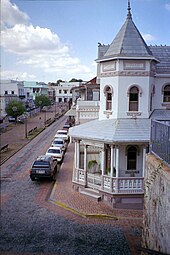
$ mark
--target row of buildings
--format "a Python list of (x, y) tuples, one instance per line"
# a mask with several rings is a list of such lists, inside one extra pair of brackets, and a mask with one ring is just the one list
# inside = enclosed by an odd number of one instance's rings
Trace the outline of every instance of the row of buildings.
[(77, 92), (72, 93), (72, 89), (73, 87), (77, 87), (85, 83), (86, 82), (61, 82), (57, 85), (56, 86), (52, 86), (43, 82), (36, 82), (12, 80), (1, 80), (0, 85), (0, 106), (1, 104), (0, 113), (1, 118), (5, 113), (5, 109), (10, 100), (20, 100), (26, 103), (30, 108), (34, 107), (34, 102), (36, 95), (44, 95), (48, 96), (51, 100), (53, 102), (60, 103), (64, 102), (65, 103), (67, 102), (72, 103), (72, 99), (74, 102), (78, 97), (79, 96)]

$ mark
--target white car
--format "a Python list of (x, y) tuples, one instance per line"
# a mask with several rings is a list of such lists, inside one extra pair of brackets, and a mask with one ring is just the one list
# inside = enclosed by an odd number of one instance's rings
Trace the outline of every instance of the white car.
[(55, 138), (61, 138), (65, 140), (66, 141), (67, 141), (69, 137), (68, 138), (68, 134), (67, 130), (58, 130), (55, 136)]
[(53, 158), (57, 160), (57, 162), (62, 162), (63, 158), (63, 152), (61, 148), (59, 147), (49, 147), (46, 153), (46, 155), (52, 156)]
[(54, 139), (51, 145), (51, 147), (59, 147), (63, 150), (61, 151), (65, 151), (67, 146), (67, 143), (65, 142), (66, 141), (61, 138), (57, 138), (55, 139)]

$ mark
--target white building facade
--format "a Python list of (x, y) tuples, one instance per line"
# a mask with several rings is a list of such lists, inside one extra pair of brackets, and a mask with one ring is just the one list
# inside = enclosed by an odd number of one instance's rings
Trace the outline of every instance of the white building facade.
[(24, 85), (22, 81), (12, 80), (1, 80), (0, 93), (0, 102), (1, 108), (0, 115), (2, 116), (6, 113), (5, 110), (6, 107), (11, 100), (25, 100), (25, 94)]
[(98, 49), (99, 50), (97, 62), (97, 78), (100, 83), (100, 102), (99, 119), (75, 127), (70, 129), (70, 136), (75, 140), (75, 162), (73, 172), (73, 188), (84, 194), (90, 195), (106, 202), (113, 207), (122, 208), (132, 208), (141, 209), (143, 205), (145, 165), (145, 159), (150, 139), (150, 126), (152, 115), (156, 118), (158, 112), (159, 118), (170, 118), (170, 86), (170, 46), (147, 46), (144, 40), (135, 25), (132, 19), (130, 4), (128, 2), (128, 13), (125, 22), (111, 44), (106, 46), (99, 44)]
[(26, 95), (26, 97), (27, 101), (31, 101), (36, 99), (34, 98), (38, 95), (44, 95), (48, 96), (48, 88), (47, 84), (46, 84), (43, 82), (28, 81), (24, 81), (24, 87)]
[[(74, 101), (74, 99), (72, 93), (72, 88), (75, 87), (79, 86), (83, 83), (79, 82), (60, 82), (57, 86), (53, 86), (51, 87), (55, 90), (56, 102), (59, 103), (66, 103)], [(75, 97), (78, 96), (76, 93)]]

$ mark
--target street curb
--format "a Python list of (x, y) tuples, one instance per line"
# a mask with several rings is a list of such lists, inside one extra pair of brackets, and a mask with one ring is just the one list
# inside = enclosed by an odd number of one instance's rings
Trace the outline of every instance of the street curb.
[(49, 198), (49, 202), (62, 208), (72, 212), (75, 214), (76, 214), (82, 217), (83, 218), (92, 218), (99, 219), (103, 220), (101, 219), (114, 220), (118, 220), (118, 217), (110, 215), (104, 214), (88, 214), (81, 212), (80, 212), (77, 210), (61, 202), (53, 200), (55, 199), (53, 198), (56, 191), (57, 185), (57, 181), (56, 181), (52, 190), (51, 194)]
[(92, 218), (99, 219), (104, 220), (102, 219), (113, 220), (117, 220), (119, 219), (115, 216), (104, 214), (87, 214), (77, 211), (79, 210), (74, 209), (71, 207), (70, 207), (63, 203), (62, 202), (54, 201), (51, 199), (50, 198), (49, 202), (62, 208), (72, 212), (75, 214), (76, 214), (82, 217), (83, 218)]

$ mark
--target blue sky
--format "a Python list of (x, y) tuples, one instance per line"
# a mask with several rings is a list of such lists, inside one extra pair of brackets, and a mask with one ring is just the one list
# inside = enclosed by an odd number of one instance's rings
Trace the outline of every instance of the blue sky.
[[(43, 0), (1, 0), (1, 79), (17, 79), (19, 80), (52, 82), (60, 79), (68, 81), (73, 78), (82, 79), (87, 81), (96, 76), (96, 66), (95, 59), (97, 58), (98, 42), (105, 44), (110, 44), (118, 32), (125, 21), (127, 13), (127, 4), (128, 0), (55, 0), (51, 1)], [(132, 19), (148, 45), (166, 45), (170, 45), (170, 0), (130, 0), (131, 6)]]

